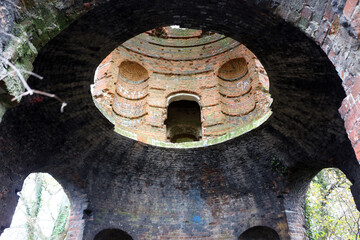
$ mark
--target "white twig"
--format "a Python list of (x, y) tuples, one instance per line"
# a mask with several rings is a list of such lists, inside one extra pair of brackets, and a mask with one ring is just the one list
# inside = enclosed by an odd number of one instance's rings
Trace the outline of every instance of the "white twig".
[(37, 74), (30, 71), (24, 70), (20, 70), (18, 71), (24, 72), (37, 78), (41, 80), (43, 79), (43, 77)]
[(10, 0), (5, 0), (5, 2), (7, 2), (13, 5), (15, 8), (20, 9), (21, 9), (21, 7), (17, 5)]
[(25, 95), (31, 94), (30, 95), (34, 94), (33, 93), (33, 91), (27, 83), (23, 76), (18, 68), (5, 58), (1, 56), (0, 55), (0, 60), (4, 62), (5, 62), (5, 64), (9, 66), (15, 71), (22, 83), (25, 88), (29, 93)]
[[(20, 72), (23, 72), (33, 76), (41, 80), (43, 79), (43, 77), (37, 74), (30, 71), (25, 70), (21, 70), (19, 69)], [(15, 72), (13, 71), (9, 72), (7, 73), (9, 74), (6, 74), (0, 77), (0, 81), (11, 74), (12, 74)]]
[(11, 34), (4, 31), (0, 31), (0, 34), (2, 34), (6, 36), (8, 36), (16, 40), (19, 38)]
[(6, 74), (0, 77), (0, 81), (7, 77), (9, 74)]
[[(62, 103), (60, 110), (62, 113), (63, 111), (65, 106), (67, 106), (67, 103), (65, 102), (60, 98), (54, 94), (48, 93), (43, 91), (32, 89), (27, 83), (21, 72), (24, 72), (34, 76), (40, 79), (43, 79), (43, 77), (39, 75), (29, 71), (25, 70), (20, 70), (14, 65), (4, 57), (0, 56), (0, 60), (6, 64), (6, 65), (10, 66), (19, 78), (24, 87), (25, 87), (26, 91), (12, 99), (14, 101), (19, 99), (24, 96), (29, 95), (37, 94), (45, 96), (56, 99), (57, 100)], [(4, 75), (6, 76), (2, 76), (0, 80), (4, 79), (8, 74)]]

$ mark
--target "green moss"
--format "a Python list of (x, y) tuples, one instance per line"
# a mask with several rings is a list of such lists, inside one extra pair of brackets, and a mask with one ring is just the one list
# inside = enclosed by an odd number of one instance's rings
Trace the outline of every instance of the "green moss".
[[(7, 57), (15, 66), (21, 70), (32, 71), (34, 66), (32, 64), (38, 54), (38, 50), (46, 44), (49, 40), (57, 35), (60, 31), (68, 26), (76, 19), (86, 11), (81, 11), (77, 12), (73, 11), (69, 13), (61, 12), (57, 8), (58, 1), (42, 3), (43, 1), (26, 0), (22, 2), (25, 4), (25, 10), (28, 17), (19, 22), (14, 24), (13, 36), (7, 44), (3, 55)], [(23, 92), (24, 88), (20, 80), (16, 75), (12, 74), (4, 79), (5, 84), (9, 95), (17, 96)], [(1, 109), (0, 116), (2, 116), (6, 109), (5, 104), (0, 100)], [(26, 80), (28, 78), (28, 74), (23, 74)], [(7, 71), (13, 71), (9, 66)]]

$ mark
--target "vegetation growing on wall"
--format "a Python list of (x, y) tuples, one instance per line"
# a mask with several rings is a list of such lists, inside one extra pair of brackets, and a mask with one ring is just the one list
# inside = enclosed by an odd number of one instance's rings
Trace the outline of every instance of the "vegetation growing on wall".
[(12, 223), (10, 228), (6, 230), (0, 238), (2, 240), (24, 239), (29, 240), (56, 240), (65, 239), (68, 228), (68, 222), (70, 210), (70, 203), (68, 198), (61, 186), (55, 179), (48, 174), (44, 173), (33, 173), (35, 174), (30, 174), (24, 182), (23, 189), (19, 194), (19, 202), (14, 215)]
[(279, 157), (275, 155), (271, 156), (271, 163), (272, 169), (276, 172), (281, 176), (284, 176), (288, 174), (288, 169), (284, 163), (283, 163), (284, 161)]
[[(2, 24), (6, 19), (0, 23), (0, 113), (0, 122), (7, 109), (16, 105), (16, 102), (12, 102), (8, 100), (16, 96), (15, 100), (20, 101), (21, 96), (36, 94), (44, 95), (43, 92), (33, 92), (29, 86), (27, 87), (24, 83), (32, 73), (33, 68), (32, 64), (40, 49), (52, 38), (57, 35), (60, 31), (68, 26), (79, 16), (84, 12), (82, 9), (76, 8), (70, 4), (59, 1), (46, 1), (42, 0), (22, 1), (0, 1), (0, 7), (5, 7), (8, 9), (13, 9), (16, 16), (16, 21), (13, 25), (11, 24), (3, 26)], [(2, 48), (5, 44), (6, 47)], [(45, 95), (49, 97), (53, 96)]]
[(340, 239), (344, 240), (351, 239), (360, 239), (360, 214), (356, 209), (355, 203), (350, 191), (351, 183), (339, 169), (331, 168), (321, 170), (313, 179), (308, 190), (305, 210), (306, 214), (307, 231), (310, 240), (321, 239)]

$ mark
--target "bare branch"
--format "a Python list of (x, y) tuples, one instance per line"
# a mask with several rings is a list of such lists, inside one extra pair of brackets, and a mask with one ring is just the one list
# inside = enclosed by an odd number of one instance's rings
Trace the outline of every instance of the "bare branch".
[[(53, 98), (62, 103), (60, 110), (60, 112), (63, 112), (65, 107), (67, 106), (67, 103), (65, 102), (60, 98), (54, 94), (48, 93), (43, 91), (32, 89), (27, 83), (24, 77), (21, 72), (24, 72), (34, 76), (40, 79), (43, 79), (43, 77), (39, 75), (29, 71), (25, 70), (20, 70), (14, 65), (4, 57), (0, 56), (0, 60), (6, 64), (6, 65), (10, 66), (19, 78), (24, 87), (25, 87), (26, 91), (12, 99), (14, 101), (19, 99), (24, 96), (29, 95), (37, 94)], [(1, 78), (0, 80), (3, 80), (9, 74), (5, 74), (7, 75)]]
[(0, 77), (0, 81), (7, 77), (8, 76), (10, 75), (8, 74), (6, 74)]
[(25, 70), (19, 70), (20, 72), (24, 72), (37, 78), (41, 80), (43, 79), (43, 77), (33, 72)]
[(7, 2), (14, 6), (15, 8), (20, 9), (22, 8), (11, 1), (13, 0), (5, 0), (5, 2)]
[[(19, 69), (20, 72), (23, 72), (33, 76), (41, 80), (43, 79), (43, 77), (37, 74), (30, 71), (24, 70)], [(8, 74), (3, 75), (5, 76), (1, 76), (0, 81), (2, 80), (11, 74), (12, 74), (15, 72), (13, 71), (9, 72), (8, 73)]]
[(12, 34), (8, 33), (4, 31), (0, 31), (0, 34), (2, 34), (6, 36), (8, 36), (16, 40), (18, 40), (18, 37), (17, 37)]
[(18, 68), (5, 58), (1, 56), (0, 55), (0, 60), (4, 62), (5, 64), (9, 66), (14, 70), (21, 81), (26, 90), (28, 91), (31, 96), (33, 93), (33, 91), (27, 83), (20, 71), (19, 72)]

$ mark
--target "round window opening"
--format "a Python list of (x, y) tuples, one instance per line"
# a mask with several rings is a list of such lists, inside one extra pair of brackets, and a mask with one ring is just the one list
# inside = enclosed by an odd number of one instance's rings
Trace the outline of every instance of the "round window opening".
[(257, 127), (266, 121), (272, 113), (270, 107), (272, 101), (269, 91), (269, 81), (266, 71), (254, 54), (242, 44), (226, 36), (217, 33), (171, 26), (153, 29), (132, 38), (120, 45), (102, 61), (95, 72), (94, 84), (90, 87), (95, 104), (105, 117), (114, 124), (116, 132), (127, 137), (146, 143), (158, 146), (176, 148), (201, 147), (223, 142), (243, 134)]

